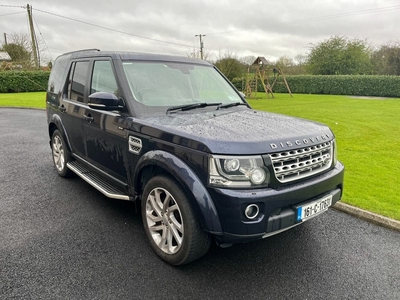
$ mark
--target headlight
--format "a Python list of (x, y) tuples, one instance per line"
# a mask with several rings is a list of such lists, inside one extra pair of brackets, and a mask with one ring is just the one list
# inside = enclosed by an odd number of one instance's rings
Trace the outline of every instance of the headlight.
[(333, 141), (332, 139), (333, 153), (333, 166), (336, 166), (337, 162), (337, 144), (335, 138)]
[(265, 166), (261, 156), (253, 156), (241, 157), (237, 156), (233, 157), (225, 156), (211, 156), (209, 159), (209, 184), (217, 186), (246, 187), (257, 186), (267, 186), (270, 180), (270, 174), (268, 170)]

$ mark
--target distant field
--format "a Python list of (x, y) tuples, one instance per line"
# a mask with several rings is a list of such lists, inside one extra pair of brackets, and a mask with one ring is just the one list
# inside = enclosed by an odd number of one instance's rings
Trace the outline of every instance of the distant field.
[[(318, 121), (329, 125), (335, 133), (338, 142), (339, 158), (345, 165), (345, 187), (343, 201), (352, 205), (366, 209), (395, 219), (400, 220), (400, 185), (398, 181), (400, 174), (400, 136), (399, 132), (400, 124), (400, 99), (363, 99), (344, 96), (320, 95), (309, 95), (295, 94), (292, 99), (288, 94), (275, 94), (275, 99), (266, 99), (265, 94), (259, 93), (258, 99), (248, 99), (249, 103), (256, 109), (286, 114)], [(45, 93), (0, 94), (0, 106), (45, 108)]]
[(256, 109), (280, 113), (318, 121), (329, 125), (336, 135), (338, 144), (339, 158), (346, 166), (344, 193), (343, 201), (350, 204), (393, 218), (400, 220), (400, 186), (399, 182), (400, 172), (400, 131), (400, 99), (389, 99), (353, 98), (345, 96), (295, 94), (292, 99), (288, 94), (275, 94), (275, 99), (267, 99), (264, 93), (258, 93), (259, 99), (249, 99), (249, 103)]

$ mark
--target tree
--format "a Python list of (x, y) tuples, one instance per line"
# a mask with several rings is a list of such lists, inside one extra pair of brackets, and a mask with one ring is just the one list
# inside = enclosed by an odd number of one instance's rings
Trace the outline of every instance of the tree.
[(275, 66), (282, 70), (283, 71), (285, 75), (300, 75), (305, 74), (307, 73), (305, 68), (307, 56), (302, 54), (299, 54), (293, 59), (285, 55), (281, 56), (275, 63)]
[(380, 75), (400, 75), (400, 42), (390, 42), (387, 44), (383, 45), (377, 50), (373, 52), (371, 60), (373, 68), (373, 73)]
[(311, 45), (310, 53), (308, 59), (308, 70), (311, 74), (332, 75), (359, 74), (370, 74), (372, 69), (370, 60), (371, 54), (371, 50), (366, 42), (358, 39), (350, 40), (345, 37), (334, 36), (316, 45)]
[[(201, 58), (201, 53), (199, 48), (193, 47), (189, 53), (187, 53), (187, 57), (194, 58), (202, 59)], [(210, 56), (210, 51), (204, 50), (203, 51), (203, 60), (204, 60), (208, 61)]]
[(281, 68), (279, 69), (285, 70), (289, 69), (295, 65), (295, 64), (292, 58), (287, 57), (289, 56), (284, 55), (280, 57), (279, 58), (275, 63), (276, 67)]
[(307, 64), (307, 62), (308, 56), (305, 54), (300, 54), (296, 55), (294, 59), (297, 65), (301, 65), (303, 66)]
[(308, 73), (306, 68), (308, 56), (304, 54), (299, 54), (295, 56), (294, 61), (294, 65), (291, 69), (289, 74), (288, 72), (287, 74), (294, 75), (301, 75), (306, 74)]
[(253, 63), (257, 58), (257, 57), (250, 55), (249, 56), (245, 56), (240, 58), (240, 62), (244, 65), (247, 66), (251, 66)]
[(237, 78), (242, 76), (245, 69), (245, 65), (238, 60), (231, 52), (227, 52), (223, 55), (220, 54), (220, 58), (215, 62), (215, 66), (231, 81), (233, 80), (231, 79)]
[[(33, 54), (32, 46), (30, 37), (27, 33), (21, 32), (14, 32), (7, 35), (8, 44), (3, 43), (1, 48), (9, 54), (14, 64), (20, 65), (24, 68), (30, 69), (34, 67)], [(38, 40), (38, 46), (41, 59), (42, 57), (42, 61), (48, 61), (48, 59), (44, 57), (42, 49), (42, 41)]]
[(10, 43), (6, 44), (8, 45), (3, 45), (2, 49), (8, 53), (11, 58), (12, 61), (16, 62), (29, 61), (30, 59), (30, 55), (29, 51), (24, 48), (24, 46), (18, 44)]

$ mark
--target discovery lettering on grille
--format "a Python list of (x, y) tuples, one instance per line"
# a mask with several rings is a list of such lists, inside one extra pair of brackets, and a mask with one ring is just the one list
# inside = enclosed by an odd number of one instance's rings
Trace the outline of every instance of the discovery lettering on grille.
[(281, 142), (277, 144), (275, 143), (271, 143), (270, 146), (272, 149), (276, 149), (280, 146), (281, 148), (285, 148), (287, 147), (289, 148), (295, 146), (306, 145), (319, 142), (328, 140), (332, 138), (328, 134), (324, 134), (324, 135), (312, 137), (300, 140), (291, 141)]

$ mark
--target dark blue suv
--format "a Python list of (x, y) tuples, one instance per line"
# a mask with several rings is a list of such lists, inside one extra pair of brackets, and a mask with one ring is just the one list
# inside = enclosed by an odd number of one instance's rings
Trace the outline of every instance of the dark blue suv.
[(47, 94), (47, 116), (50, 141), (55, 167), (60, 176), (65, 177), (76, 174), (108, 197), (121, 200), (140, 201), (143, 224), (151, 246), (157, 255), (170, 264), (179, 265), (195, 260), (206, 253), (212, 240), (222, 247), (264, 238), (291, 228), (323, 212), (340, 199), (342, 194), (344, 167), (336, 158), (336, 144), (333, 132), (324, 125), (287, 116), (253, 110), (244, 98), (214, 66), (204, 61), (181, 57), (93, 50), (85, 50), (63, 54), (57, 58), (50, 76)]

